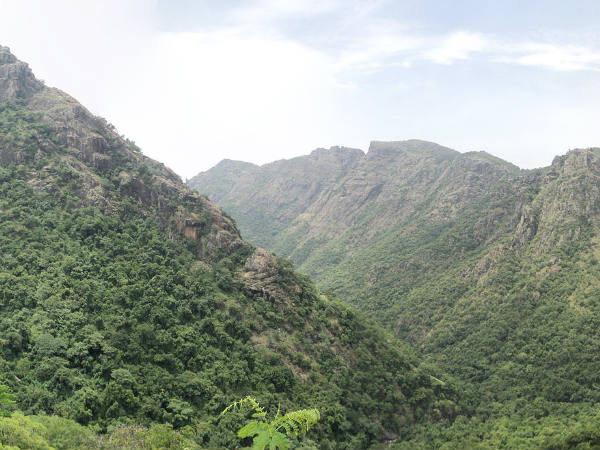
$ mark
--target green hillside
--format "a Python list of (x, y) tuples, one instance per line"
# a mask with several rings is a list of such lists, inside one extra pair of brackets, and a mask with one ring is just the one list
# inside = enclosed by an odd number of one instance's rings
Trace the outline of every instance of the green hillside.
[[(232, 447), (239, 444), (234, 432), (244, 423), (241, 414), (222, 420), (218, 415), (226, 405), (249, 394), (273, 411), (318, 407), (322, 419), (309, 436), (319, 448), (362, 448), (397, 436), (408, 427), (454, 417), (460, 410), (453, 382), (431, 365), (423, 366), (408, 347), (342, 303), (319, 293), (308, 278), (295, 274), (288, 263), (241, 240), (235, 223), (205, 198), (188, 189), (173, 172), (142, 154), (134, 143), (121, 137), (108, 122), (94, 116), (65, 93), (45, 86), (4, 47), (0, 47), (0, 362), (0, 382), (16, 393), (16, 408), (27, 415), (0, 421), (0, 435), (6, 445), (28, 446), (9, 441), (15, 426), (33, 426), (26, 416), (35, 414), (51, 428), (54, 423), (43, 415), (57, 415), (90, 427), (94, 433), (111, 432), (117, 426), (133, 427), (166, 424), (184, 432), (196, 448)], [(105, 446), (124, 445), (122, 440), (109, 440)]]
[[(599, 427), (600, 379), (600, 290), (599, 252), (600, 160), (597, 149), (575, 150), (555, 159), (550, 167), (526, 172), (483, 152), (461, 154), (422, 140), (391, 143), (373, 142), (369, 152), (344, 173), (311, 197), (313, 201), (272, 238), (262, 235), (265, 248), (292, 259), (300, 270), (314, 278), (321, 289), (330, 290), (415, 345), (421, 357), (436, 364), (477, 391), (476, 420), (412, 429), (404, 436), (406, 448), (561, 448), (553, 445), (580, 445), (577, 439), (598, 444), (584, 428)], [(239, 220), (243, 236), (261, 232), (261, 228), (246, 230), (236, 205), (245, 203), (261, 212), (265, 224), (273, 219), (256, 199), (252, 181), (273, 170), (267, 164), (242, 181), (236, 182), (218, 203)], [(210, 186), (204, 186), (202, 173), (189, 183), (211, 197)], [(293, 175), (296, 160), (289, 160), (282, 177)], [(243, 182), (247, 189), (244, 198), (236, 187)], [(230, 202), (230, 195), (236, 195), (236, 204)]]

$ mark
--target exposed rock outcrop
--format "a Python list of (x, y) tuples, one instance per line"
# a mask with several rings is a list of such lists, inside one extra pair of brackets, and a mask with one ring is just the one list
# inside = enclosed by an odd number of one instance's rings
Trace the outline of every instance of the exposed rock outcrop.
[(18, 60), (10, 51), (9, 47), (0, 46), (0, 102), (27, 98), (44, 88), (43, 83), (36, 79), (31, 70), (27, 64)]
[(276, 258), (272, 254), (261, 248), (257, 248), (247, 260), (244, 266), (244, 271), (241, 276), (247, 288), (252, 292), (267, 298), (279, 297), (281, 294), (279, 286), (277, 285), (278, 271)]

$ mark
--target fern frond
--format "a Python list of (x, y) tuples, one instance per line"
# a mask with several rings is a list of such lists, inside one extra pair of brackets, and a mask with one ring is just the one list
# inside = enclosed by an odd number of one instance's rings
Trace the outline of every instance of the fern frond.
[(277, 420), (280, 416), (280, 403), (278, 403), (278, 407), (277, 412), (275, 416), (274, 420)]
[(264, 450), (269, 443), (270, 443), (271, 437), (269, 430), (267, 430), (259, 432), (253, 440), (252, 450)]
[[(308, 409), (290, 412), (286, 413), (284, 416), (280, 416), (280, 406), (274, 419), (270, 424), (263, 421), (253, 421), (241, 428), (238, 432), (238, 437), (242, 439), (253, 437), (253, 450), (265, 450), (268, 444), (270, 450), (288, 450), (289, 446), (288, 437), (294, 437), (306, 434), (311, 426), (317, 423), (320, 418), (320, 412), (316, 409)], [(254, 412), (253, 417), (263, 419), (265, 419), (266, 413), (258, 403), (255, 398), (249, 396), (241, 400), (233, 403), (223, 410), (221, 416), (232, 410), (240, 410), (245, 407), (249, 406)], [(281, 429), (285, 430), (285, 434), (279, 431)]]
[(283, 428), (288, 436), (304, 435), (308, 431), (310, 427), (318, 422), (320, 418), (320, 412), (316, 409), (307, 409), (303, 410), (295, 411), (287, 413), (282, 417), (272, 422), (271, 426), (276, 430)]
[[(288, 436), (293, 436), (291, 435), (297, 434), (294, 429), (290, 424), (286, 422), (282, 422), (279, 426), (284, 428), (285, 431)], [(278, 425), (273, 425), (276, 426)]]
[(238, 401), (234, 402), (223, 410), (220, 415), (221, 416), (225, 414), (231, 410), (241, 410), (243, 407), (248, 406), (255, 411), (252, 415), (252, 417), (259, 418), (263, 418), (266, 416), (266, 412), (264, 410), (259, 404), (255, 398), (250, 396), (248, 396)]

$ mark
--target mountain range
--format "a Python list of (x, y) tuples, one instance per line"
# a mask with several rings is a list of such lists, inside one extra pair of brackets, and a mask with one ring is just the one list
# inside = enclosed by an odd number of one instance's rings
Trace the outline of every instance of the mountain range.
[[(340, 297), (414, 346), (422, 360), (428, 360), (476, 391), (479, 417), (518, 418), (523, 422), (552, 416), (575, 417), (588, 408), (596, 412), (600, 401), (600, 278), (600, 148), (577, 149), (556, 157), (550, 166), (526, 171), (485, 152), (461, 153), (427, 141), (411, 140), (398, 142), (372, 142), (367, 153), (342, 146), (315, 150), (309, 155), (262, 165), (226, 160), (189, 180), (189, 185), (225, 209), (236, 220), (244, 237), (282, 257), (291, 259), (299, 271), (311, 276), (321, 290)], [(446, 444), (456, 436), (431, 436), (424, 449)], [(514, 449), (548, 444), (516, 443)], [(476, 441), (459, 441), (460, 445), (479, 448)], [(494, 443), (491, 448), (506, 448), (508, 441)], [(532, 436), (540, 432), (540, 424), (533, 427)], [(419, 437), (409, 445), (418, 446)]]
[[(427, 141), (373, 142), (368, 152), (340, 147), (317, 150), (307, 156), (261, 166), (227, 160), (186, 184), (166, 166), (145, 156), (136, 145), (67, 94), (36, 79), (29, 67), (0, 45), (0, 417), (13, 391), (18, 411), (0, 419), (0, 448), (232, 448), (250, 443), (235, 434), (250, 418), (245, 410), (221, 416), (224, 407), (246, 396), (256, 397), (270, 412), (317, 408), (322, 418), (304, 441), (292, 438), (291, 446), (326, 449), (389, 448), (596, 448), (600, 446), (600, 263), (600, 149), (577, 149), (555, 159), (550, 167), (526, 171), (484, 152), (460, 153)], [(150, 436), (136, 444), (131, 436)]]

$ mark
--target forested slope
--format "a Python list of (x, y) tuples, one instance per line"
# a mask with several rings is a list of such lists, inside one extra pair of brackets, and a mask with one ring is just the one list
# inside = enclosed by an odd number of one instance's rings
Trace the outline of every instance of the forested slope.
[[(556, 431), (568, 423), (598, 423), (597, 411), (600, 400), (600, 334), (600, 271), (598, 262), (600, 237), (600, 150), (579, 148), (555, 159), (550, 167), (525, 171), (483, 152), (461, 153), (419, 140), (394, 143), (373, 142), (368, 153), (338, 178), (318, 191), (309, 205), (264, 246), (295, 261), (300, 271), (310, 274), (320, 287), (334, 292), (418, 347), (420, 354), (478, 391), (477, 417), (486, 424), (468, 423), (436, 435), (443, 428), (427, 427), (408, 445), (419, 446), (424, 434), (433, 433), (423, 448), (445, 446), (477, 448), (511, 448), (555, 445)], [(190, 183), (211, 197), (210, 187), (203, 189), (201, 174)], [(270, 170), (268, 164), (254, 171), (250, 179)], [(228, 208), (228, 194), (221, 195), (219, 204)], [(297, 159), (287, 161), (290, 174)], [(246, 189), (246, 199), (256, 195), (252, 189)], [(239, 181), (229, 187), (234, 192)], [(273, 220), (264, 214), (263, 221)]]
[(317, 407), (323, 419), (310, 434), (321, 448), (360, 448), (396, 436), (410, 425), (454, 417), (459, 411), (452, 382), (431, 366), (424, 368), (406, 345), (336, 300), (321, 295), (306, 277), (295, 274), (289, 264), (243, 241), (234, 222), (206, 199), (186, 187), (172, 171), (144, 156), (134, 144), (118, 135), (110, 124), (94, 116), (65, 93), (45, 86), (4, 47), (0, 47), (0, 380), (17, 394), (17, 407), (26, 414), (56, 414), (102, 430), (117, 423), (143, 424), (168, 423), (178, 428), (189, 426), (197, 446), (216, 447), (235, 444), (241, 417), (219, 421), (218, 414), (229, 403), (251, 393), (269, 408)]

